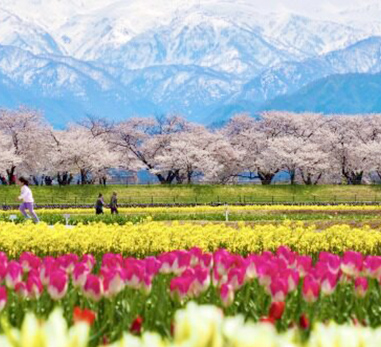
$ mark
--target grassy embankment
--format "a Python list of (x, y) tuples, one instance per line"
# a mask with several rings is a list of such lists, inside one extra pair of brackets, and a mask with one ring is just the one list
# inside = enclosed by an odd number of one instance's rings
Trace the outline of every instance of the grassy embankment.
[[(159, 185), (119, 186), (79, 186), (75, 185), (64, 187), (32, 187), (35, 198), (37, 204), (45, 205), (52, 204), (93, 204), (101, 191), (104, 195), (107, 202), (114, 190), (119, 194), (119, 202), (123, 204), (141, 204), (162, 203), (166, 204), (197, 203), (251, 203), (260, 202), (264, 203), (309, 202), (367, 202), (372, 201), (381, 202), (381, 186), (372, 185), (356, 186), (335, 186), (331, 185), (313, 186), (301, 186), (279, 185), (268, 186), (252, 185), (175, 185), (165, 186)], [(0, 186), (0, 204), (17, 204), (17, 197), (19, 193), (19, 187)]]

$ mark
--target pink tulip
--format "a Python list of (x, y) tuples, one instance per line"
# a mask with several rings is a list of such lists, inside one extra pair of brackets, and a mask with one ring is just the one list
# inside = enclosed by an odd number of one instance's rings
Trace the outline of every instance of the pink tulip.
[(59, 265), (53, 257), (45, 257), (40, 268), (40, 278), (43, 285), (46, 286), (49, 284), (50, 280), (50, 274), (54, 271), (56, 271), (59, 267)]
[(189, 252), (191, 255), (191, 266), (193, 267), (199, 264), (199, 263), (202, 258), (203, 254), (201, 249), (197, 247), (194, 247), (190, 249)]
[(275, 278), (277, 274), (277, 270), (278, 270), (276, 265), (277, 264), (268, 262), (266, 263), (262, 263), (257, 267), (259, 283), (263, 286), (265, 287), (269, 287), (273, 278)]
[(366, 274), (373, 278), (380, 278), (381, 276), (381, 257), (379, 256), (367, 256), (364, 262), (364, 267)]
[(130, 287), (135, 289), (139, 289), (140, 287), (145, 274), (145, 267), (136, 261), (135, 263), (131, 264), (127, 267), (125, 269), (125, 277), (124, 275), (126, 285)]
[(116, 269), (111, 269), (103, 273), (103, 288), (105, 296), (109, 298), (113, 297), (122, 291), (124, 287), (124, 274), (122, 270), (123, 269), (114, 268)]
[(341, 268), (344, 274), (351, 277), (357, 276), (360, 272), (362, 270), (363, 258), (361, 254), (357, 252), (356, 252), (349, 251), (344, 253), (343, 259), (342, 261)]
[(277, 254), (278, 257), (282, 259), (286, 262), (288, 267), (294, 267), (296, 264), (296, 258), (295, 253), (294, 253), (286, 246), (280, 246), (277, 250), (276, 254)]
[(122, 268), (125, 262), (128, 262), (130, 258), (126, 258), (126, 260), (124, 260), (122, 256), (120, 254), (116, 254), (109, 253), (105, 254), (104, 254), (102, 258), (102, 267), (111, 269), (112, 268)]
[(212, 254), (208, 253), (206, 253), (201, 255), (201, 264), (202, 266), (207, 268), (210, 269), (213, 267), (213, 258)]
[(58, 257), (57, 260), (58, 264), (68, 273), (71, 274), (74, 269), (75, 264), (78, 262), (78, 256), (75, 254), (68, 254)]
[(53, 300), (61, 300), (66, 294), (68, 287), (68, 278), (66, 272), (62, 270), (58, 269), (55, 269), (57, 270), (51, 272), (49, 278), (49, 283), (47, 289), (48, 292), (50, 296)]
[(11, 261), (8, 265), (7, 269), (7, 273), (5, 277), (6, 286), (9, 288), (13, 289), (17, 283), (21, 282), (22, 277), (22, 273), (23, 273), (21, 265), (17, 262), (15, 261)]
[(87, 264), (88, 267), (91, 271), (96, 263), (96, 261), (93, 255), (89, 254), (84, 254), (82, 257), (82, 261), (80, 262)]
[(0, 282), (2, 282), (5, 278), (6, 277), (8, 264), (6, 263), (0, 262)]
[(336, 275), (329, 271), (326, 271), (322, 276), (320, 281), (321, 283), (321, 290), (324, 295), (330, 295), (334, 292), (337, 282), (337, 275)]
[(184, 251), (176, 251), (177, 258), (174, 263), (173, 269), (175, 272), (176, 273), (180, 273), (190, 266), (191, 262), (192, 255), (188, 252)]
[(214, 260), (213, 258), (214, 265), (220, 275), (222, 276), (227, 273), (230, 268), (231, 268), (235, 261), (234, 257), (227, 251), (225, 250), (219, 250), (214, 253)]
[(102, 283), (101, 279), (97, 276), (90, 274), (87, 277), (85, 284), (83, 288), (84, 294), (95, 301), (99, 301), (101, 299), (103, 290)]
[(194, 296), (198, 296), (209, 288), (211, 280), (210, 279), (210, 273), (208, 269), (203, 268), (199, 265), (197, 265), (194, 269), (192, 277), (193, 277), (192, 289)]
[(297, 256), (296, 260), (297, 268), (301, 277), (304, 278), (309, 272), (312, 266), (312, 258), (309, 256)]
[(7, 291), (5, 287), (1, 286), (0, 287), (0, 313), (3, 310), (7, 302)]
[(288, 289), (289, 292), (296, 290), (297, 287), (299, 283), (299, 272), (295, 270), (285, 270), (283, 274), (283, 277), (287, 279)]
[(82, 263), (77, 263), (74, 267), (72, 274), (73, 285), (76, 287), (83, 287), (86, 281), (87, 277), (90, 273), (91, 271), (89, 267), (87, 262), (80, 262)]
[(363, 298), (364, 298), (367, 292), (368, 286), (368, 280), (364, 277), (357, 277), (355, 281), (355, 292), (358, 297)]
[(319, 284), (316, 280), (309, 276), (308, 276), (304, 279), (302, 292), (305, 300), (306, 301), (310, 303), (314, 302), (318, 299), (319, 295), (320, 288)]
[(220, 274), (215, 266), (212, 270), (212, 276), (211, 281), (212, 279), (212, 284), (214, 287), (218, 287), (222, 284), (227, 282), (228, 281), (227, 274), (220, 275)]
[(245, 269), (243, 268), (233, 268), (229, 270), (228, 275), (228, 284), (231, 285), (234, 290), (236, 290), (240, 288), (244, 283)]
[(28, 297), (34, 299), (38, 299), (41, 295), (44, 289), (42, 284), (38, 273), (36, 270), (33, 270), (29, 272), (28, 278), (26, 284), (27, 291), (28, 293)]
[(224, 306), (227, 307), (231, 305), (234, 301), (234, 289), (228, 284), (224, 284), (221, 286), (220, 293), (221, 299)]
[(270, 286), (270, 292), (272, 297), (272, 301), (277, 302), (281, 302), (285, 301), (285, 299), (288, 293), (288, 284), (286, 278), (277, 277), (272, 279)]
[(177, 258), (177, 256), (173, 253), (164, 253), (158, 257), (158, 259), (161, 263), (161, 265), (160, 272), (166, 274), (170, 273), (173, 271), (172, 267), (174, 264)]
[(250, 256), (246, 258), (245, 265), (246, 268), (245, 277), (247, 281), (252, 281), (253, 279), (258, 277), (258, 273), (257, 268), (258, 266), (262, 261), (263, 260), (259, 257), (255, 255), (250, 255)]
[(28, 292), (27, 288), (26, 283), (22, 282), (18, 282), (15, 286), (15, 288), (14, 289), (16, 294), (23, 298), (26, 298), (28, 296)]
[(192, 278), (187, 276), (187, 277), (182, 276), (180, 277), (176, 277), (171, 280), (170, 284), (170, 288), (171, 296), (180, 300), (182, 300), (189, 295), (191, 295), (191, 287), (193, 280)]
[(319, 262), (326, 263), (329, 271), (330, 271), (335, 274), (337, 274), (340, 270), (340, 268), (341, 260), (339, 256), (326, 252), (321, 252), (319, 255)]
[(41, 263), (41, 259), (33, 254), (29, 252), (25, 252), (20, 256), (19, 260), (19, 264), (20, 263), (24, 271), (24, 272), (28, 272), (32, 269), (38, 269)]
[(144, 259), (145, 267), (145, 271), (148, 275), (152, 276), (157, 274), (160, 271), (161, 265), (160, 261), (155, 257), (148, 257)]

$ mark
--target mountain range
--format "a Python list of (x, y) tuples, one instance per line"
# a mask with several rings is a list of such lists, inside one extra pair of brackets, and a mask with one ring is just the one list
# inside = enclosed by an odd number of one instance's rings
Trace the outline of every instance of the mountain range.
[(330, 113), (381, 112), (378, 96), (381, 89), (381, 6), (377, 1), (330, 13), (300, 13), (285, 11), (260, 13), (250, 0), (192, 0), (188, 1), (138, 0), (0, 0), (0, 107), (12, 108), (25, 105), (41, 110), (57, 128), (88, 114), (120, 120), (127, 117), (166, 114), (184, 115), (190, 120), (206, 124), (222, 122), (236, 113), (247, 112), (253, 114), (265, 109), (281, 109)]

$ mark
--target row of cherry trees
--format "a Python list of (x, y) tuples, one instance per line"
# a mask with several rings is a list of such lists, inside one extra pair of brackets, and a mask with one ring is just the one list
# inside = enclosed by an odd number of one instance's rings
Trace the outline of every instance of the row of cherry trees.
[(0, 177), (3, 183), (14, 183), (16, 173), (36, 177), (44, 177), (45, 183), (50, 185), (53, 179), (64, 185), (72, 183), (73, 177), (79, 175), (81, 184), (91, 183), (99, 179), (105, 182), (109, 168), (121, 168), (134, 171), (147, 170), (156, 176), (161, 183), (190, 183), (196, 180), (219, 183), (235, 182), (237, 178), (258, 179), (264, 184), (270, 184), (279, 172), (289, 172), (291, 183), (302, 182), (309, 185), (321, 182), (359, 184), (367, 180), (370, 174), (381, 177), (381, 115), (363, 115), (353, 116), (339, 115), (325, 116), (311, 113), (297, 114), (282, 112), (265, 112), (257, 119), (244, 115), (236, 116), (222, 128), (213, 130), (185, 121), (182, 117), (136, 118), (113, 124), (97, 119), (88, 119), (65, 130), (55, 130), (47, 124), (39, 113), (26, 109), (0, 111)]

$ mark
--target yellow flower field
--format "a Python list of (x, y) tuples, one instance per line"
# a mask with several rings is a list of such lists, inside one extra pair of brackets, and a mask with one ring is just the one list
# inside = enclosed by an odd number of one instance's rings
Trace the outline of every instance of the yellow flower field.
[(58, 224), (51, 227), (44, 223), (36, 225), (31, 223), (21, 224), (15, 224), (7, 222), (0, 222), (0, 249), (11, 256), (15, 256), (25, 251), (32, 252), (38, 255), (76, 253), (102, 254), (110, 252), (142, 256), (179, 249), (188, 249), (194, 247), (199, 247), (206, 251), (213, 251), (222, 247), (236, 253), (260, 252), (266, 250), (276, 250), (280, 245), (288, 246), (301, 254), (316, 254), (322, 251), (340, 253), (349, 250), (359, 251), (365, 254), (376, 254), (381, 255), (381, 231), (366, 226), (359, 228), (352, 228), (347, 225), (335, 225), (323, 230), (317, 230), (316, 226), (305, 226), (302, 222), (292, 223), (287, 221), (279, 225), (247, 225), (243, 222), (239, 222), (237, 227), (229, 226), (223, 223), (217, 224), (210, 223), (203, 225), (187, 223), (148, 222), (140, 224), (129, 223), (125, 225), (95, 223), (88, 225), (78, 225), (71, 228)]

